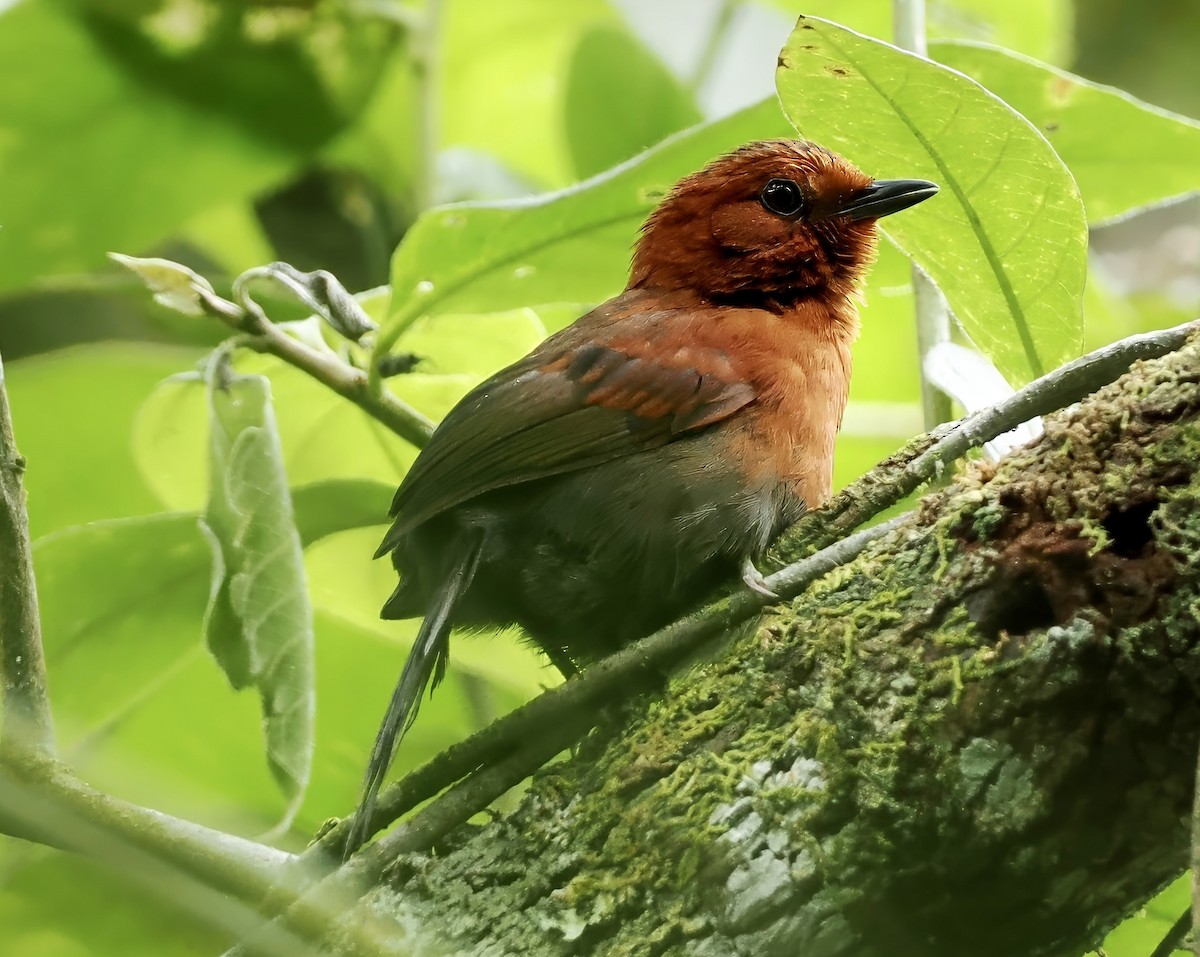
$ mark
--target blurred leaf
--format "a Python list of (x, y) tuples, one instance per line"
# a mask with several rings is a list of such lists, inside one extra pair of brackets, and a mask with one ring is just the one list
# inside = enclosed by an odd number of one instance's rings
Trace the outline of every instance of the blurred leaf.
[(930, 56), (971, 77), (1019, 111), (1045, 135), (1076, 178), (1091, 225), (1182, 194), (1200, 191), (1200, 122), (1148, 105), (1125, 93), (1007, 51), (971, 44), (942, 42), (930, 46)]
[(6, 363), (7, 381), (19, 447), (28, 460), (26, 480), (32, 537), (37, 538), (54, 530), (101, 519), (158, 511), (159, 503), (136, 466), (129, 440), (132, 422), (140, 404), (164, 375), (193, 363), (199, 354), (191, 350), (143, 344), (96, 344)]
[(855, 403), (920, 403), (920, 369), (915, 330), (911, 264), (907, 257), (885, 238), (880, 242), (876, 261), (868, 273), (859, 310), (862, 324), (859, 340), (854, 344), (850, 400)]
[(234, 694), (199, 641), (208, 588), (210, 558), (194, 514), (165, 514), (92, 523), (39, 538), (33, 546), (55, 723), (70, 762), (85, 772), (88, 782), (122, 797), (213, 826), (243, 832), (258, 830), (278, 808), (262, 753), (257, 704), (252, 697)]
[(633, 156), (675, 132), (699, 122), (702, 117), (690, 95), (661, 62), (627, 30), (604, 25), (584, 33), (577, 46), (568, 71), (565, 117), (568, 145), (576, 173), (581, 178), (594, 175)]
[(719, 155), (750, 140), (790, 134), (772, 99), (712, 124), (681, 133), (629, 163), (569, 190), (516, 203), (466, 204), (431, 210), (417, 221), (397, 251), (392, 264), (393, 309), (380, 336), (385, 344), (421, 314), (454, 310), (463, 312), (490, 311), (537, 303), (600, 301), (618, 292), (625, 283), (632, 248), (641, 222), (676, 181)]
[(1082, 335), (1081, 303), (1086, 263), (1086, 227), (1075, 182), (1047, 143), (1023, 118), (968, 79), (932, 63), (820, 20), (802, 19), (783, 50), (777, 80), (783, 107), (802, 134), (840, 152), (875, 177), (927, 177), (942, 186), (941, 194), (923, 205), (882, 221), (881, 228), (935, 280), (971, 339), (1014, 382), (1026, 382), (1079, 353)]
[[(990, 0), (940, 0), (928, 5), (926, 15), (927, 34), (932, 39), (962, 39), (990, 43), (1015, 49), (1040, 59), (1065, 64), (1071, 59), (1074, 13), (1071, 0), (1009, 0), (1003, 4)], [(876, 0), (769, 0), (773, 5), (795, 16), (801, 14), (829, 19), (859, 32), (891, 42), (893, 38), (893, 6)]]
[(181, 227), (180, 239), (201, 248), (206, 259), (218, 264), (217, 268), (222, 275), (235, 276), (254, 265), (269, 261), (276, 255), (252, 207), (247, 201), (235, 201), (203, 210)]
[[(112, 954), (164, 957), (209, 957), (229, 944), (225, 935), (212, 931), (182, 908), (165, 907), (162, 899), (148, 899), (113, 878), (111, 869), (85, 857), (63, 853), (46, 853), (20, 863), (13, 879), (0, 884), (0, 923), (4, 928), (4, 953), (13, 957), (95, 957)], [(103, 950), (96, 948), (102, 940)]]
[(18, 287), (46, 274), (88, 271), (101, 265), (108, 249), (140, 250), (203, 210), (255, 192), (284, 175), (296, 158), (287, 150), (251, 134), (217, 112), (189, 108), (119, 68), (64, 4), (25, 2), (0, 13), (0, 167), (5, 185), (0, 197), (0, 290)]
[(1159, 293), (1140, 293), (1125, 295), (1114, 292), (1101, 272), (1093, 270), (1090, 274), (1085, 294), (1086, 348), (1094, 349), (1134, 334), (1172, 327), (1196, 318), (1195, 311)]
[(319, 482), (292, 489), (292, 498), (297, 532), (304, 547), (335, 533), (364, 526), (378, 525), (386, 519), (395, 488), (393, 484), (364, 479), (360, 480), (341, 479)]
[(313, 676), (313, 628), (300, 544), (271, 405), (269, 382), (262, 376), (223, 376), (217, 358), (210, 367), (208, 386), (211, 437), (210, 494), (200, 525), (212, 549), (213, 569), (209, 603), (204, 618), (205, 642), (236, 690), (255, 687), (261, 699), (268, 764), (278, 784), (292, 802), (284, 818), (289, 820), (302, 799), (311, 769), (314, 699)]
[(620, 19), (604, 0), (508, 0), (502, 3), (445, 3), (439, 57), (441, 147), (466, 147), (497, 157), (513, 170), (544, 188), (561, 187), (574, 179), (564, 131), (565, 88), (562, 82), (580, 35), (597, 25), (620, 25)]

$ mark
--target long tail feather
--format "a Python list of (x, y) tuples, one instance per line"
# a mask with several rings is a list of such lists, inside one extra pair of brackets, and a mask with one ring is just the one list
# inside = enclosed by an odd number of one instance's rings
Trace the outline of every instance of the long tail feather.
[(482, 548), (482, 537), (475, 537), (452, 570), (424, 619), (413, 647), (405, 664), (373, 746), (365, 775), (362, 796), (347, 837), (343, 855), (348, 859), (374, 832), (373, 821), (378, 795), (397, 748), (415, 719), (426, 687), (436, 688), (444, 675), (448, 661), (451, 618), (455, 605), (472, 583)]

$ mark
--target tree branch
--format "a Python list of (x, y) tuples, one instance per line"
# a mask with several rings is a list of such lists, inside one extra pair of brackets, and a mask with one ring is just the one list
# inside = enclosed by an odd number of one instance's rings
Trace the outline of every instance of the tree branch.
[(0, 727), (0, 760), (11, 761), (53, 758), (55, 745), (52, 718), (49, 701), (23, 485), (24, 459), (17, 451), (5, 384), (3, 362), (0, 356), (0, 677), (2, 684), (3, 723)]
[(289, 335), (263, 315), (245, 311), (241, 317), (232, 318), (222, 311), (210, 310), (212, 314), (249, 335), (239, 343), (261, 353), (273, 355), (312, 377), (374, 418), (392, 432), (419, 448), (426, 444), (434, 428), (433, 423), (415, 409), (400, 400), (384, 388), (374, 391), (369, 388), (367, 373), (351, 366), (334, 355), (316, 350), (300, 340)]

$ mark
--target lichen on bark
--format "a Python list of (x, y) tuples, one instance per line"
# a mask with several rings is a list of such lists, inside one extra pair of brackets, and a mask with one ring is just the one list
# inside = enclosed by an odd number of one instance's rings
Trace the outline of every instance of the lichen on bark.
[(995, 466), (973, 463), (948, 487), (926, 497), (913, 519), (799, 597), (740, 630), (716, 659), (694, 666), (620, 716), (609, 715), (576, 754), (537, 774), (516, 811), (484, 825), (463, 827), (433, 855), (398, 859), (368, 906), (397, 920), (413, 953), (659, 955), (1076, 954), (1185, 866), (1200, 715), (1200, 426), (1200, 350), (1194, 342), (1168, 358), (1141, 365), (1073, 410), (1047, 418), (1045, 436)]

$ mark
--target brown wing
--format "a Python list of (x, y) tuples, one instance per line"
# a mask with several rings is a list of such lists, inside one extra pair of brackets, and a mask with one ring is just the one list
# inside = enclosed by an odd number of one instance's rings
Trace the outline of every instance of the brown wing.
[(435, 515), (491, 490), (580, 469), (661, 445), (719, 421), (754, 400), (754, 389), (745, 381), (733, 381), (725, 355), (704, 349), (666, 350), (657, 347), (654, 331), (670, 327), (670, 313), (640, 317), (646, 335), (632, 343), (625, 327), (622, 344), (591, 341), (579, 348), (572, 348), (570, 335), (495, 375), (467, 395), (444, 419), (398, 489), (392, 505), (394, 523), (378, 552), (388, 552), (405, 533)]

